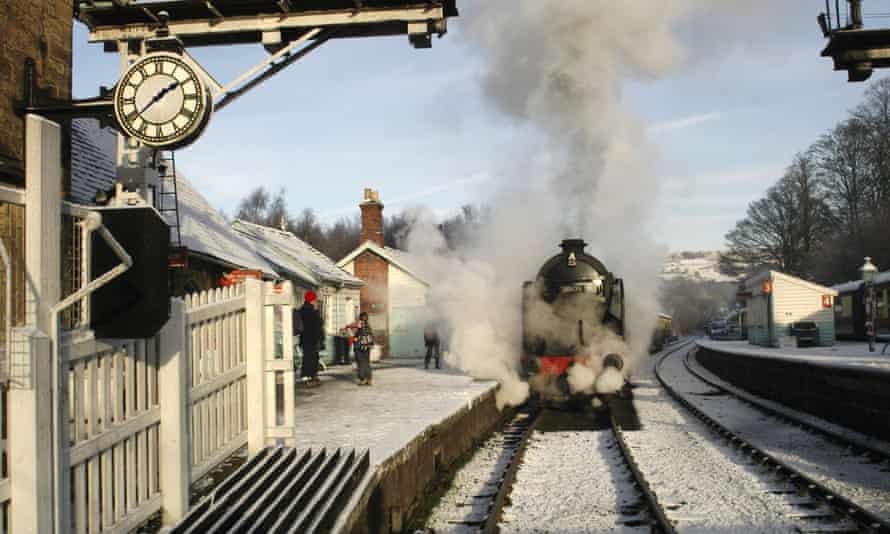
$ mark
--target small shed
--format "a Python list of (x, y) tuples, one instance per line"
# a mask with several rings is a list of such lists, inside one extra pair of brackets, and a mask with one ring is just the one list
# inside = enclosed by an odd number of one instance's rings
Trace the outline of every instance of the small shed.
[(836, 290), (800, 279), (793, 276), (770, 270), (747, 279), (744, 283), (748, 299), (747, 305), (748, 319), (748, 341), (752, 344), (764, 346), (778, 346), (782, 338), (789, 336), (792, 323), (803, 321), (813, 321), (819, 330), (819, 346), (834, 346), (835, 334), (834, 300), (838, 294)]

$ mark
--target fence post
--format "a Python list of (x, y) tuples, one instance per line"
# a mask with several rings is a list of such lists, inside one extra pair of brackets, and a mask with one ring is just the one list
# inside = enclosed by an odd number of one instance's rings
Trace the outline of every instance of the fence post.
[(265, 429), (266, 425), (265, 402), (265, 362), (266, 356), (265, 343), (264, 308), (264, 285), (262, 281), (251, 279), (245, 279), (245, 349), (247, 394), (246, 399), (246, 414), (248, 429), (248, 455), (254, 455), (265, 447)]
[(285, 439), (285, 446), (295, 446), (295, 385), (293, 329), (292, 314), (294, 307), (294, 294), (292, 282), (286, 280), (283, 284), (282, 294), (287, 295), (288, 299), (287, 304), (282, 305), (282, 333), (284, 340), (283, 363), (285, 367), (283, 374), (283, 393), (284, 411), (283, 422), (284, 427), (290, 429), (290, 437)]
[(50, 340), (46, 335), (30, 327), (12, 329), (12, 383), (7, 395), (9, 435), (8, 442), (8, 456), (11, 509), (10, 533), (51, 533), (53, 516), (52, 449), (52, 406), (50, 360)]
[[(35, 115), (28, 114), (25, 121), (26, 141), (25, 239), (26, 295), (25, 323), (45, 334), (52, 335), (57, 317), (51, 317), (50, 309), (60, 300), (61, 275), (61, 204), (62, 170), (61, 127), (56, 123)], [(41, 457), (40, 461), (49, 464), (53, 487), (49, 516), (57, 532), (63, 531), (70, 522), (70, 478), (68, 428), (68, 366), (61, 347), (52, 347), (50, 339), (50, 349), (47, 355), (50, 395), (48, 399), (39, 395), (36, 400), (49, 403), (46, 408), (40, 407), (39, 411), (48, 410), (51, 415), (48, 455)], [(13, 430), (11, 440), (17, 439)], [(57, 358), (51, 357), (54, 350)]]
[(191, 431), (190, 422), (191, 400), (191, 365), (186, 326), (185, 304), (181, 299), (172, 299), (170, 318), (160, 333), (158, 396), (160, 408), (159, 451), (160, 485), (162, 504), (162, 520), (164, 525), (172, 525), (185, 516), (189, 508), (189, 491), (191, 480)]

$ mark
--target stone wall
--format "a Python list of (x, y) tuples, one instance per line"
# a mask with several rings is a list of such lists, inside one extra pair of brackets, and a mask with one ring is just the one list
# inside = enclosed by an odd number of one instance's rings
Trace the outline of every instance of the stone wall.
[(24, 168), (24, 120), (15, 113), (12, 102), (22, 98), (24, 65), (27, 57), (35, 60), (38, 83), (42, 86), (50, 89), (50, 97), (68, 99), (71, 95), (73, 5), (71, 0), (13, 0), (0, 2), (0, 180), (21, 185)]
[(411, 521), (420, 510), (421, 505), (436, 481), (462, 457), (482, 440), (487, 437), (505, 415), (496, 409), (495, 390), (492, 389), (440, 423), (430, 427), (397, 453), (376, 467), (366, 488), (345, 523), (343, 531), (353, 534), (387, 534), (405, 532)]

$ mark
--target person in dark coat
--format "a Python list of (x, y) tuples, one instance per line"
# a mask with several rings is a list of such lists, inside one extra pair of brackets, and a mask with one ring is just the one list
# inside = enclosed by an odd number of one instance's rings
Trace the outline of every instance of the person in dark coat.
[(371, 385), (371, 377), (370, 352), (374, 344), (373, 333), (368, 321), (368, 315), (365, 311), (359, 315), (359, 319), (355, 329), (354, 341), (356, 362), (358, 367), (358, 385)]
[(300, 344), (303, 354), (301, 372), (301, 378), (308, 379), (311, 385), (317, 385), (321, 382), (318, 377), (319, 349), (324, 336), (322, 320), (318, 310), (318, 303), (317, 294), (313, 291), (309, 291), (305, 294), (303, 306), (299, 309), (300, 322), (302, 327), (300, 340)]
[(440, 341), (438, 329), (436, 324), (432, 322), (428, 322), (424, 329), (424, 342), (426, 347), (425, 364), (425, 368), (429, 368), (430, 361), (434, 356), (436, 369), (440, 369), (440, 351), (441, 353)]

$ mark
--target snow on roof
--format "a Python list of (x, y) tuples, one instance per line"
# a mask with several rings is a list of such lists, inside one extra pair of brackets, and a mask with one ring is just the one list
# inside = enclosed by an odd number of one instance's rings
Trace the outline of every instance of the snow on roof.
[[(840, 293), (856, 292), (863, 283), (861, 279), (838, 284), (831, 287)], [(874, 281), (874, 284), (879, 284), (890, 283), (890, 271), (885, 271), (877, 274)]]
[(382, 247), (369, 240), (363, 243), (342, 259), (336, 263), (339, 267), (343, 267), (364, 252), (369, 251), (376, 254), (388, 262), (392, 264), (425, 285), (429, 285), (423, 277), (419, 275), (417, 269), (411, 266), (412, 259), (410, 254), (404, 251), (387, 247)]
[(225, 218), (200, 195), (181, 172), (177, 172), (177, 195), (179, 206), (180, 228), (183, 246), (187, 247), (189, 251), (208, 255), (243, 269), (260, 270), (272, 276), (277, 276), (274, 267), (256, 252), (253, 242), (231, 228)]
[(237, 219), (232, 225), (234, 229), (255, 243), (260, 254), (273, 263), (284, 268), (316, 286), (324, 284), (343, 285), (359, 287), (365, 283), (342, 269), (325, 255), (290, 232)]
[(91, 205), (95, 203), (95, 195), (97, 191), (110, 189), (116, 178), (116, 163), (115, 159), (117, 138), (117, 134), (109, 128), (100, 128), (98, 120), (92, 119), (73, 119), (71, 125), (71, 198), (75, 203)]
[[(225, 219), (194, 188), (182, 173), (177, 172), (177, 186), (182, 244), (192, 252), (209, 256), (237, 268), (260, 270), (271, 276), (277, 276), (275, 268), (254, 250), (253, 242), (248, 240), (233, 230)], [(71, 197), (75, 202), (83, 204), (95, 204), (95, 191), (111, 189), (117, 174), (115, 157), (117, 136), (113, 130), (99, 127), (98, 121), (91, 119), (74, 119), (72, 123), (71, 148)]]
[(819, 293), (828, 294), (836, 296), (837, 294), (835, 289), (824, 286), (811, 282), (802, 279), (791, 275), (772, 270), (767, 270), (748, 278), (745, 282), (746, 289), (750, 290), (760, 287), (761, 282), (767, 279), (781, 279), (800, 286), (805, 287)]

